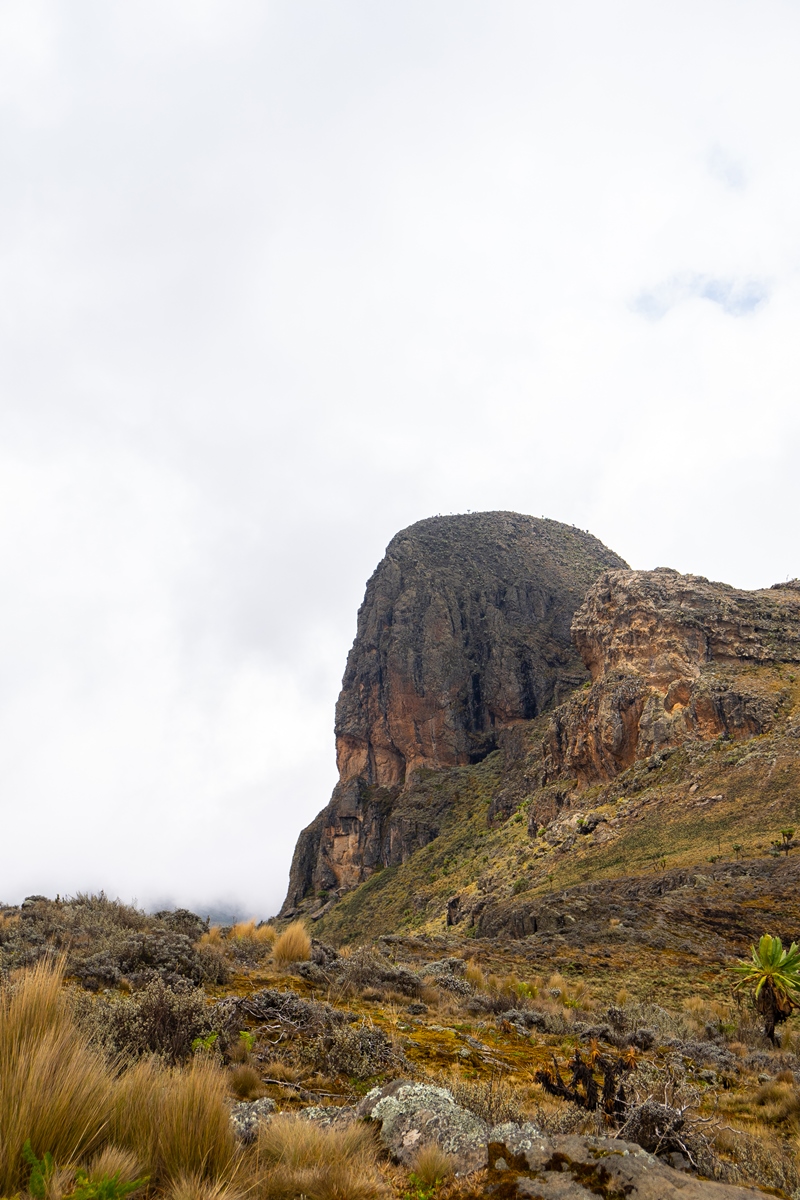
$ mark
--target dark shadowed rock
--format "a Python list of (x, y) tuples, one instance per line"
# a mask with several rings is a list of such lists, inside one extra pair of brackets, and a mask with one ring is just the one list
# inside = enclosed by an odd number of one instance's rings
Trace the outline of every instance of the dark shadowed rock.
[(493, 1138), (488, 1147), (490, 1177), (486, 1191), (490, 1196), (497, 1186), (506, 1200), (516, 1196), (540, 1200), (591, 1200), (598, 1195), (611, 1200), (753, 1200), (766, 1194), (761, 1191), (699, 1179), (665, 1165), (638, 1145), (614, 1139), (570, 1135), (524, 1139), (524, 1145), (517, 1137)]
[(310, 892), (351, 889), (380, 867), (398, 864), (434, 837), (446, 810), (436, 795), (416, 795), (414, 802), (403, 802), (403, 786), (423, 770), (478, 762), (497, 747), (499, 733), (559, 702), (589, 677), (569, 634), (572, 618), (591, 584), (606, 569), (626, 566), (622, 560), (588, 533), (556, 522), (512, 513), (498, 512), (424, 519), (395, 536), (368, 584), (336, 711), (337, 761), (340, 777), (330, 804), (301, 835), (295, 851), (285, 912)]

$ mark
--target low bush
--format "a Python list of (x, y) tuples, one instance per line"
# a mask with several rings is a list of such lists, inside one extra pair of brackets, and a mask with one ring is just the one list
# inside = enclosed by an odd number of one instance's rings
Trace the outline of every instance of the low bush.
[(320, 1066), (331, 1074), (361, 1080), (380, 1073), (395, 1061), (399, 1066), (402, 1061), (396, 1053), (388, 1036), (379, 1028), (366, 1023), (355, 1027), (341, 1026), (331, 1028), (327, 1034), (307, 1044), (301, 1051), (305, 1062)]
[(188, 986), (170, 988), (156, 975), (142, 990), (131, 995), (100, 998), (84, 1010), (85, 1025), (110, 1053), (137, 1057), (148, 1054), (156, 1054), (171, 1062), (183, 1061), (192, 1053), (194, 1043), (222, 1030), (214, 1028), (213, 1017), (202, 990)]

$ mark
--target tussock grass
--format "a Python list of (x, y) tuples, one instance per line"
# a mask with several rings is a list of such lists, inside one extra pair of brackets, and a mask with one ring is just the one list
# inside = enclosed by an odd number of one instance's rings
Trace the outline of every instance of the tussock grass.
[(276, 938), (273, 949), (273, 960), (276, 964), (285, 965), (293, 962), (308, 961), (311, 955), (311, 939), (302, 921), (294, 921)]
[(111, 1108), (113, 1084), (112, 1072), (99, 1052), (90, 1047), (77, 1029), (67, 995), (61, 987), (63, 960), (44, 960), (13, 983), (0, 989), (0, 1191), (10, 1195), (21, 1186), (21, 1151), (27, 1138), (38, 1158), (50, 1150), (57, 1162), (66, 1163), (87, 1155), (101, 1146)]
[(279, 1116), (260, 1128), (256, 1151), (261, 1174), (255, 1193), (264, 1200), (294, 1200), (300, 1194), (311, 1200), (379, 1200), (383, 1190), (377, 1167), (377, 1147), (373, 1133), (366, 1125), (353, 1123), (340, 1128), (333, 1127), (323, 1128), (314, 1123), (289, 1116)]
[(230, 936), (237, 940), (270, 945), (274, 944), (278, 935), (274, 926), (266, 924), (259, 925), (254, 918), (248, 921), (236, 923), (231, 930)]
[(258, 1072), (253, 1066), (246, 1064), (241, 1064), (232, 1068), (230, 1072), (230, 1087), (235, 1096), (241, 1100), (252, 1100), (264, 1095), (264, 1089), (261, 1078)]
[(187, 1173), (182, 1175), (171, 1183), (164, 1194), (166, 1200), (242, 1200), (243, 1193), (223, 1182), (210, 1180), (196, 1174)]
[(114, 1141), (132, 1152), (145, 1164), (154, 1181), (162, 1182), (193, 1174), (211, 1180), (223, 1177), (231, 1170), (235, 1153), (235, 1143), (229, 1117), (226, 1073), (212, 1060), (199, 1056), (185, 1068), (166, 1068), (154, 1059), (142, 1060), (122, 1075), (116, 1088), (110, 1130)]
[(141, 1177), (142, 1173), (137, 1156), (129, 1150), (109, 1143), (92, 1159), (87, 1173), (91, 1182), (116, 1177), (121, 1183), (127, 1183)]
[(224, 939), (221, 926), (216, 924), (210, 927), (207, 932), (203, 933), (200, 938), (198, 944), (210, 946), (220, 949), (224, 944)]
[(415, 1177), (424, 1187), (431, 1188), (436, 1186), (454, 1172), (454, 1160), (434, 1143), (429, 1143), (420, 1147), (413, 1159), (412, 1170)]

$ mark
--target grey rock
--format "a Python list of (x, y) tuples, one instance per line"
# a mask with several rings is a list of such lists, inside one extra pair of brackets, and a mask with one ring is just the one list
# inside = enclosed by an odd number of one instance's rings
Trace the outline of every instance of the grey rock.
[(590, 1200), (599, 1195), (613, 1200), (753, 1200), (766, 1194), (760, 1191), (699, 1179), (664, 1164), (637, 1145), (613, 1139), (568, 1135), (549, 1138), (531, 1137), (531, 1146), (516, 1155), (503, 1139), (491, 1141), (489, 1147), (490, 1172), (501, 1171), (504, 1182), (503, 1196), (511, 1197), (509, 1170), (516, 1173), (516, 1196), (540, 1200)]
[(356, 1108), (357, 1115), (380, 1124), (380, 1140), (394, 1159), (405, 1166), (411, 1165), (417, 1148), (427, 1143), (434, 1143), (455, 1159), (457, 1174), (463, 1174), (486, 1165), (489, 1128), (485, 1121), (458, 1105), (447, 1089), (401, 1079), (369, 1092)]
[(309, 1106), (301, 1110), (298, 1115), (301, 1119), (313, 1122), (324, 1127), (340, 1127), (351, 1123), (355, 1118), (355, 1106), (319, 1106)]
[(255, 1140), (261, 1122), (269, 1118), (276, 1108), (275, 1101), (266, 1097), (250, 1102), (240, 1102), (234, 1105), (231, 1112), (231, 1120), (236, 1137), (241, 1141), (247, 1144)]

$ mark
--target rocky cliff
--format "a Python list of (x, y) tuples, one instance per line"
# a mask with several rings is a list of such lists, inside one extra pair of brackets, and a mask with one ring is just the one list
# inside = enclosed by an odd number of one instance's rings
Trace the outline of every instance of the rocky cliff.
[[(348, 890), (379, 868), (400, 862), (437, 834), (440, 820), (452, 800), (424, 787), (423, 771), (479, 762), (497, 746), (499, 735), (517, 722), (529, 721), (566, 697), (589, 677), (570, 635), (571, 620), (590, 586), (605, 569), (625, 567), (624, 561), (589, 534), (558, 522), (503, 512), (431, 518), (397, 533), (368, 583), (337, 706), (335, 726), (339, 780), (330, 804), (300, 836), (293, 860), (285, 913), (310, 892)], [(403, 795), (410, 781), (417, 783), (413, 798)]]
[(555, 712), (548, 740), (545, 779), (573, 773), (580, 786), (614, 777), (637, 761), (683, 744), (687, 739), (746, 738), (768, 731), (781, 704), (781, 693), (756, 668), (800, 663), (800, 588), (796, 582), (750, 593), (666, 568), (652, 572), (616, 570), (605, 573), (591, 588), (572, 625), (573, 640), (593, 678), (591, 687)]

